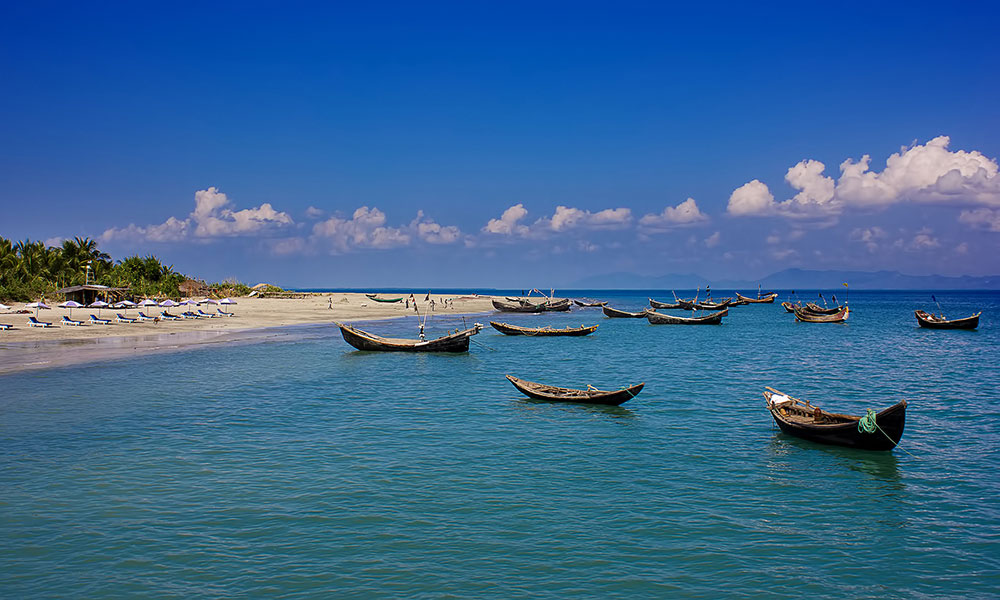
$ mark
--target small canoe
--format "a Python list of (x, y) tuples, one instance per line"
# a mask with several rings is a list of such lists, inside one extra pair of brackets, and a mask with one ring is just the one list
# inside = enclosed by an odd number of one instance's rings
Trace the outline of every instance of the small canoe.
[(573, 302), (576, 305), (580, 307), (602, 307), (606, 305), (608, 301), (596, 302), (585, 302), (578, 300), (574, 299)]
[(648, 311), (645, 315), (649, 323), (654, 325), (665, 324), (688, 325), (696, 325), (709, 324), (714, 325), (721, 324), (722, 318), (728, 314), (728, 307), (724, 310), (700, 317), (681, 317), (659, 313), (654, 311)]
[(602, 309), (606, 317), (613, 318), (644, 318), (647, 311), (635, 312), (629, 312), (616, 309), (605, 305)]
[(957, 319), (944, 319), (943, 315), (939, 317), (921, 310), (916, 310), (915, 315), (919, 323), (920, 327), (936, 329), (977, 329), (981, 312), (976, 313), (968, 317)]
[(403, 298), (401, 297), (389, 299), (385, 298), (380, 298), (375, 294), (365, 294), (368, 298), (372, 300), (377, 302), (388, 303), (397, 303), (403, 301)]
[(521, 302), (513, 303), (504, 302), (499, 300), (493, 299), (492, 302), (494, 309), (503, 312), (534, 313), (540, 313), (545, 311), (545, 307), (540, 304), (533, 304)]
[(368, 351), (438, 352), (465, 352), (469, 350), (471, 336), (478, 334), (482, 327), (478, 322), (471, 328), (453, 333), (431, 340), (388, 338), (373, 334), (342, 323), (334, 323), (339, 327), (346, 342), (359, 350)]
[(781, 305), (786, 311), (787, 312), (792, 313), (796, 310), (796, 305), (790, 302), (782, 302)]
[(652, 308), (657, 309), (679, 309), (683, 308), (682, 302), (677, 302), (671, 303), (658, 301), (651, 298), (648, 298), (649, 303)]
[(608, 405), (617, 406), (636, 396), (644, 388), (644, 383), (626, 387), (618, 390), (601, 390), (594, 388), (584, 390), (552, 386), (523, 380), (508, 374), (506, 377), (519, 391), (532, 398), (540, 400)]
[(845, 322), (849, 315), (849, 308), (845, 305), (837, 314), (821, 315), (799, 309), (794, 310), (795, 317), (797, 321), (809, 323), (838, 323)]
[(548, 326), (539, 328), (530, 328), (522, 327), (505, 323), (491, 321), (490, 324), (496, 330), (507, 335), (540, 336), (585, 336), (595, 332), (599, 325), (574, 327), (568, 327), (560, 329), (555, 329)]
[(770, 413), (782, 432), (804, 439), (819, 443), (842, 446), (866, 450), (886, 451), (894, 448), (902, 437), (905, 421), (905, 412), (908, 403), (904, 400), (874, 415), (877, 428), (870, 432), (859, 426), (860, 417), (826, 412), (806, 401), (791, 397), (767, 386), (763, 393)]
[(737, 299), (742, 302), (749, 303), (773, 303), (779, 294), (777, 292), (761, 295), (756, 299), (751, 298), (743, 296), (737, 292), (736, 295)]

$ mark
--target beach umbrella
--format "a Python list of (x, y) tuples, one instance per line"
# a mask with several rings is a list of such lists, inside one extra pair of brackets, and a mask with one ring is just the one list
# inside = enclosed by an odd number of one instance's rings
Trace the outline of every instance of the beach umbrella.
[(159, 303), (159, 306), (164, 307), (173, 307), (178, 306), (182, 303), (178, 303), (170, 299), (168, 299)]
[(79, 308), (84, 306), (77, 302), (71, 300), (58, 305), (58, 307), (63, 308), (69, 308), (69, 318), (72, 319), (72, 308)]
[(139, 303), (140, 308), (141, 307), (145, 307), (158, 306), (158, 303), (154, 300), (148, 298)]
[(50, 307), (46, 305), (43, 301), (36, 302), (30, 303), (26, 305), (26, 308), (36, 308), (36, 317), (37, 319), (39, 309), (50, 309)]
[(123, 300), (111, 305), (115, 308), (122, 308), (126, 311), (126, 315), (128, 309), (137, 305), (133, 302), (128, 300)]
[(220, 301), (211, 298), (207, 298), (199, 302), (199, 304), (207, 304), (218, 305)]
[(87, 306), (90, 308), (98, 308), (98, 317), (100, 318), (102, 308), (110, 306), (108, 303), (102, 300), (97, 300)]
[[(226, 305), (228, 306), (237, 304), (237, 302), (228, 297), (223, 299), (219, 302), (222, 305)], [(331, 305), (332, 303), (332, 297), (331, 299)]]

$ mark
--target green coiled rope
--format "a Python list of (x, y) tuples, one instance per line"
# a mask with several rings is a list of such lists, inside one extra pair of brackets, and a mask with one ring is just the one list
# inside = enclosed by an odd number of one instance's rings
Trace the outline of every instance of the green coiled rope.
[(864, 416), (859, 419), (858, 424), (858, 431), (864, 433), (871, 434), (880, 429), (876, 421), (876, 414), (874, 410), (869, 408)]

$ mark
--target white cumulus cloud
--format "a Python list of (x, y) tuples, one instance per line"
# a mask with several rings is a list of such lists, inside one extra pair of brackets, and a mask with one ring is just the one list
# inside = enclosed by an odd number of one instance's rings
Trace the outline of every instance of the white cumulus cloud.
[(116, 239), (135, 241), (174, 242), (193, 238), (210, 239), (220, 237), (247, 236), (272, 231), (293, 224), (292, 218), (286, 213), (275, 210), (268, 202), (254, 208), (235, 211), (229, 208), (230, 202), (225, 194), (212, 187), (205, 190), (200, 190), (195, 193), (195, 208), (184, 220), (171, 216), (164, 223), (144, 226), (131, 224), (123, 228), (109, 228), (100, 236), (105, 242)]
[(522, 235), (527, 232), (527, 227), (518, 223), (527, 215), (528, 211), (519, 203), (508, 208), (504, 211), (499, 219), (491, 219), (483, 229), (483, 232), (500, 235), (508, 235), (517, 234)]
[(676, 206), (667, 206), (660, 214), (646, 214), (639, 221), (639, 225), (642, 229), (652, 232), (667, 231), (674, 228), (691, 225), (708, 221), (707, 215), (700, 211), (696, 201), (692, 198), (688, 198)]
[(870, 170), (871, 156), (866, 154), (857, 161), (849, 158), (840, 165), (841, 176), (836, 180), (824, 174), (825, 164), (814, 160), (803, 160), (788, 170), (784, 180), (799, 193), (786, 201), (776, 202), (765, 184), (755, 180), (735, 190), (730, 198), (728, 212), (735, 216), (755, 216), (778, 215), (795, 218), (838, 215), (849, 207), (881, 207), (904, 202), (931, 203), (945, 205), (971, 205), (1000, 206), (1000, 180), (997, 161), (977, 151), (949, 151), (949, 136), (939, 136), (922, 145), (918, 144), (902, 148), (888, 157), (885, 168), (879, 172)]

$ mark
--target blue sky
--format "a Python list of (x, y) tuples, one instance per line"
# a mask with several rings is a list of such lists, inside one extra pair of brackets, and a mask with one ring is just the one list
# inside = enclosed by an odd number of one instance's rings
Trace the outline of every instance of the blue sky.
[(993, 26), (999, 11), (990, 4), (880, 4), (861, 8), (796, 2), (759, 7), (719, 4), (703, 9), (664, 3), (507, 3), (257, 4), (181, 5), (33, 3), (5, 7), (0, 24), (0, 236), (49, 240), (88, 234), (114, 256), (154, 253), (184, 272), (212, 280), (272, 281), (291, 286), (561, 286), (589, 274), (625, 271), (648, 275), (695, 272), (711, 278), (756, 278), (787, 267), (981, 275), (1000, 273), (1000, 112), (999, 53)]

